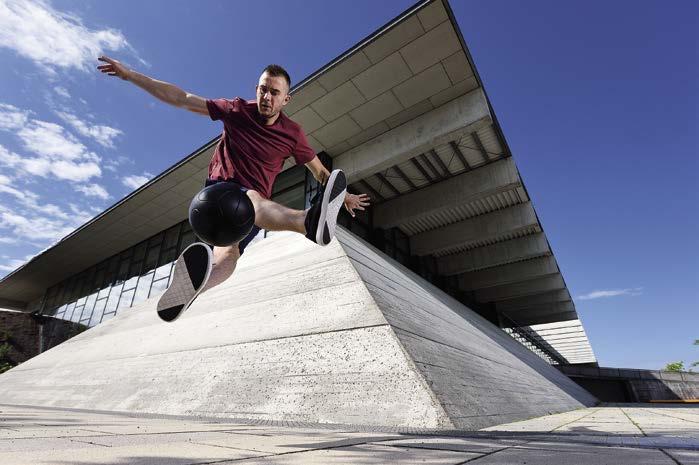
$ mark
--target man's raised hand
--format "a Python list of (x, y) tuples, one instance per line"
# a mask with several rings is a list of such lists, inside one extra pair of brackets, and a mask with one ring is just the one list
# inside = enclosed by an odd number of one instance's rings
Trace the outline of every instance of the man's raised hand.
[(103, 55), (97, 59), (108, 64), (100, 65), (97, 68), (103, 73), (105, 73), (111, 76), (117, 76), (126, 81), (128, 77), (129, 69), (118, 61)]

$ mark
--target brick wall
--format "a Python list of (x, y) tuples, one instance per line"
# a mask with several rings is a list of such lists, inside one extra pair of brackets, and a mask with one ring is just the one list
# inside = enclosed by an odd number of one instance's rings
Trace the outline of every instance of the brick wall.
[(28, 313), (0, 310), (0, 344), (9, 343), (10, 349), (6, 357), (7, 361), (13, 365), (19, 364), (64, 341), (84, 330), (84, 326), (67, 321), (48, 317), (32, 315)]

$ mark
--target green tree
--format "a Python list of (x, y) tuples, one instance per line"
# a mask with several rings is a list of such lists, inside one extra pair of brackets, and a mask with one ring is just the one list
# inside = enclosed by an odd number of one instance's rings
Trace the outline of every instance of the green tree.
[(683, 361), (680, 361), (676, 362), (671, 362), (666, 365), (664, 369), (664, 371), (676, 372), (680, 372), (684, 371), (684, 366)]

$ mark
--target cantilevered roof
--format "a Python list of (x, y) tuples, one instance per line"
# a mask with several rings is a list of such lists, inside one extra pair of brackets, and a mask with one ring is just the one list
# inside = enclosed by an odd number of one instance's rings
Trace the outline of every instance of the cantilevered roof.
[[(311, 147), (332, 157), (334, 167), (346, 171), (351, 189), (373, 196), (372, 217), (373, 227), (398, 229), (409, 237), (411, 253), (427, 263), (468, 301), (493, 310), (513, 325), (527, 327), (580, 320), (566, 285), (449, 6), (445, 0), (426, 0), (417, 4), (294, 87), (286, 113), (305, 128)], [(201, 187), (217, 137), (0, 281), (0, 301), (21, 305), (41, 297), (46, 288), (186, 218), (189, 200)], [(580, 351), (574, 351), (568, 340), (562, 353), (586, 354), (574, 360), (595, 361), (586, 339), (576, 339)], [(558, 341), (546, 341), (555, 349)], [(292, 166), (291, 158), (284, 168)]]

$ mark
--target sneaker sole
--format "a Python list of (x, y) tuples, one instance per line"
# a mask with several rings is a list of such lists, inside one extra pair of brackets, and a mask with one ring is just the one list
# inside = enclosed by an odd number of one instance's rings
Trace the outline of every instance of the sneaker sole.
[(158, 315), (163, 321), (173, 322), (188, 308), (202, 290), (211, 273), (213, 257), (209, 247), (201, 243), (194, 243), (187, 247), (182, 253), (175, 264), (172, 281), (168, 288), (158, 301), (157, 308)]
[(347, 184), (345, 174), (340, 170), (334, 170), (331, 174), (326, 186), (321, 206), (321, 211), (316, 232), (316, 243), (323, 245), (329, 244), (334, 236), (339, 211), (344, 202)]

